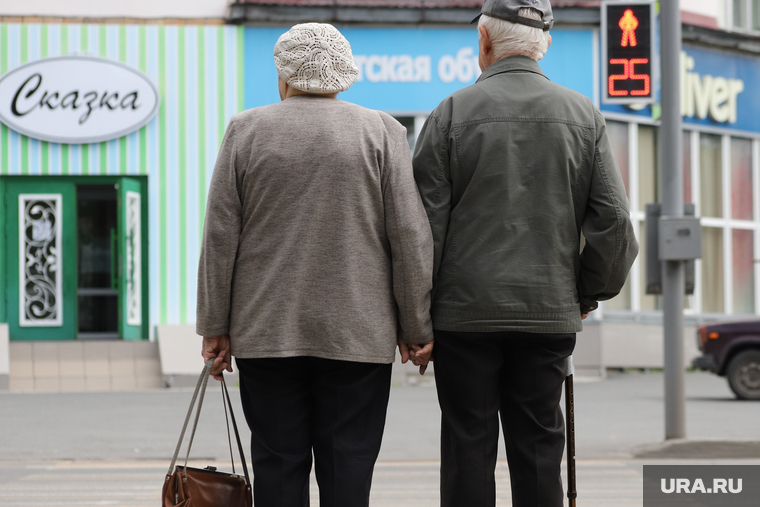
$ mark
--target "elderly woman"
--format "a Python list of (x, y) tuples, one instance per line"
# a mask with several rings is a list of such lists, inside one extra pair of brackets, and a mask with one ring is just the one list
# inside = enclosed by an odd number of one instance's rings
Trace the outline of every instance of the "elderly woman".
[(388, 115), (335, 99), (338, 93), (349, 88), (358, 74), (348, 41), (331, 24), (298, 24), (280, 37), (273, 51), (282, 102), (236, 114), (230, 121), (212, 176), (199, 270), (197, 332), (204, 337), (203, 359), (216, 358), (212, 372), (217, 378), (224, 368), (231, 372), (230, 351), (237, 359), (243, 410), (252, 433), (255, 506), (303, 506), (309, 504), (309, 478), (313, 452), (321, 507), (368, 505), (371, 479), (383, 432), (397, 340), (404, 360), (409, 357), (423, 369), (431, 353), (433, 335), (429, 313), (433, 252), (430, 227), (415, 184), (404, 127)]

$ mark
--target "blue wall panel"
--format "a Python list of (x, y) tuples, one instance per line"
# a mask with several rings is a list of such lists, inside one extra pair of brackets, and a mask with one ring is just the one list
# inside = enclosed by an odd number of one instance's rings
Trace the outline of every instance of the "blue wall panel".
[[(480, 72), (477, 66), (477, 30), (472, 28), (340, 28), (350, 43), (361, 73), (354, 85), (338, 98), (367, 107), (401, 115), (427, 113), (434, 109), (442, 99), (457, 90), (474, 82)], [(592, 98), (593, 93), (593, 32), (589, 30), (568, 30), (558, 29), (552, 31), (553, 43), (540, 65), (550, 79)], [(248, 27), (245, 33), (245, 107), (250, 108), (270, 104), (279, 100), (277, 89), (277, 75), (273, 59), (273, 48), (278, 38), (289, 27)]]

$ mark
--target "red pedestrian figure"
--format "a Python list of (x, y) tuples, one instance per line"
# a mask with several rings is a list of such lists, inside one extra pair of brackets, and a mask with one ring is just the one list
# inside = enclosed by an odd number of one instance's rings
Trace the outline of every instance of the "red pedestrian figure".
[(632, 9), (627, 9), (619, 22), (619, 26), (623, 31), (621, 46), (625, 47), (629, 45), (634, 48), (637, 44), (635, 31), (638, 26), (638, 20), (634, 15)]

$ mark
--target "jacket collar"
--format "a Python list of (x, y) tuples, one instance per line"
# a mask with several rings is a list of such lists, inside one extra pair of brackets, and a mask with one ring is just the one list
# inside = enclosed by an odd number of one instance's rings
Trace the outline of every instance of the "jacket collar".
[(531, 58), (524, 56), (511, 56), (502, 59), (492, 64), (482, 73), (476, 82), (480, 82), (495, 75), (510, 72), (530, 72), (538, 74), (544, 77), (548, 80), (536, 61)]

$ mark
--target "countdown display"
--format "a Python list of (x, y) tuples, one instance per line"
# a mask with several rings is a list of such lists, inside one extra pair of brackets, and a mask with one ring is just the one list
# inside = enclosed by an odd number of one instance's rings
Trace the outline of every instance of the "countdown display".
[(602, 99), (604, 103), (621, 104), (654, 103), (655, 95), (653, 73), (655, 66), (653, 61), (654, 53), (654, 5), (650, 2), (615, 2), (602, 2), (602, 64), (603, 74)]

